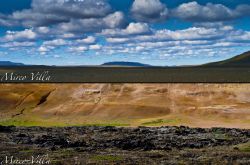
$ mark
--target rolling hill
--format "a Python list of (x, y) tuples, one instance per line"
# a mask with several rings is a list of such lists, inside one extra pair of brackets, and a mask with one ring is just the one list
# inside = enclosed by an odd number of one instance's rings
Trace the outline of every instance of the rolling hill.
[(118, 61), (116, 62), (108, 62), (101, 65), (104, 66), (120, 66), (135, 67), (148, 67), (152, 65), (150, 65), (137, 62), (128, 62)]
[(25, 65), (21, 63), (17, 63), (9, 61), (0, 61), (0, 66), (23, 66)]
[[(249, 51), (247, 52), (246, 52), (226, 60), (215, 62), (205, 64), (199, 66), (206, 67), (219, 67), (217, 66), (224, 67), (246, 67), (250, 66), (250, 51)], [(137, 62), (116, 61), (115, 61), (113, 62), (107, 62), (100, 65), (100, 66), (105, 67), (105, 66), (110, 67), (114, 66), (117, 67), (154, 67), (154, 66)], [(0, 61), (0, 66), (25, 66), (25, 64), (21, 63), (17, 63), (9, 61)], [(194, 67), (189, 65), (188, 65), (186, 66), (181, 66), (184, 67)], [(40, 65), (42, 66), (44, 66), (45, 65)], [(35, 65), (38, 66), (40, 66), (39, 65)], [(33, 65), (28, 65), (31, 66)]]
[(245, 67), (250, 66), (250, 51), (246, 52), (242, 54), (236, 56), (229, 59), (217, 62), (210, 63), (203, 65), (206, 66), (230, 66), (235, 67), (233, 66), (241, 67)]

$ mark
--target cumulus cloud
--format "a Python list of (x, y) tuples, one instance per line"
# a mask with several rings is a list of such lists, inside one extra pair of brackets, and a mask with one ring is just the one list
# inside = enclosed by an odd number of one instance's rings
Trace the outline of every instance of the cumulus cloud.
[(244, 42), (242, 43), (247, 42), (249, 43), (250, 41), (250, 32), (248, 31), (236, 31), (227, 36), (228, 41), (235, 42)]
[(204, 6), (199, 4), (195, 1), (187, 3), (185, 3), (181, 4), (180, 6), (173, 10), (171, 15), (178, 18), (189, 21), (196, 22), (210, 22), (225, 21), (234, 19), (245, 15), (250, 13), (249, 11), (250, 7), (249, 5), (240, 5), (235, 8), (237, 9), (231, 9), (221, 4), (216, 4), (208, 3)]
[(18, 31), (7, 31), (5, 35), (1, 37), (0, 38), (0, 42), (19, 41), (30, 41), (41, 40), (48, 41), (56, 39), (70, 39), (79, 38), (83, 36), (84, 36), (84, 34), (80, 35), (79, 34), (77, 35), (73, 33), (67, 33), (59, 30), (55, 28), (43, 27), (38, 27), (34, 28), (31, 28)]
[(37, 34), (31, 29), (26, 29), (22, 31), (7, 31), (5, 37), (2, 39), (5, 41), (19, 41), (34, 40), (37, 36)]
[(196, 27), (193, 27), (182, 30), (167, 30), (169, 29), (155, 30), (153, 34), (145, 35), (140, 35), (133, 37), (127, 39), (126, 41), (129, 42), (136, 41), (140, 42), (145, 41), (155, 42), (166, 41), (175, 41), (194, 40), (214, 40), (222, 38), (224, 38), (226, 34), (230, 32), (231, 30), (231, 28), (227, 27), (216, 28)]
[(231, 51), (235, 48), (241, 46), (250, 46), (250, 32), (235, 29), (231, 26), (225, 25), (227, 26), (207, 27), (193, 27), (181, 30), (170, 30), (166, 29), (158, 30), (154, 30), (151, 34), (137, 35), (132, 35), (122, 36), (117, 33), (117, 35), (114, 34), (106, 39), (108, 43), (116, 44), (116, 46), (105, 48), (104, 46), (102, 49), (103, 52), (109, 54), (114, 54), (121, 53), (132, 54), (139, 53), (143, 55), (153, 54), (156, 58), (173, 56), (178, 57), (179, 55), (192, 56), (204, 55), (204, 57), (212, 56), (217, 55), (220, 53), (225, 53), (227, 50), (232, 49)]
[(77, 36), (73, 33), (64, 33), (66, 34), (58, 35), (62, 38), (67, 38), (65, 39), (75, 38)]
[(110, 28), (115, 28), (123, 26), (125, 23), (125, 17), (123, 13), (121, 12), (115, 12), (111, 14), (110, 14), (107, 16), (103, 18), (104, 25), (105, 25)]
[(130, 37), (132, 36), (134, 37), (140, 35), (151, 34), (152, 32), (148, 25), (149, 24), (143, 23), (131, 23), (124, 29), (107, 29), (102, 31), (101, 35), (106, 36), (106, 41), (110, 43), (125, 43), (129, 41), (129, 35)]
[(111, 12), (111, 6), (104, 0), (78, 0), (80, 1), (72, 0), (33, 0), (31, 5), (31, 9), (26, 9), (19, 11), (17, 11), (8, 16), (4, 16), (7, 21), (3, 21), (1, 18), (2, 17), (0, 14), (0, 21), (1, 25), (6, 25), (10, 26), (18, 23), (26, 27), (45, 26), (56, 24), (69, 21), (72, 19), (84, 19), (97, 18), (104, 17)]
[(38, 52), (40, 52), (40, 54), (44, 55), (49, 52), (57, 48), (58, 47), (62, 46), (69, 45), (72, 43), (63, 39), (53, 39), (55, 40), (44, 41), (40, 46), (38, 49)]
[(127, 38), (106, 38), (106, 41), (110, 43), (125, 43), (129, 41), (131, 39)]
[(91, 50), (99, 50), (103, 47), (101, 45), (97, 44), (95, 45), (90, 45), (89, 48)]
[[(0, 38), (1, 45), (0, 46), (1, 50), (13, 50), (17, 51), (24, 50), (30, 54), (38, 53), (51, 56), (65, 50), (65, 54), (77, 54), (81, 55), (85, 54), (120, 55), (122, 54), (130, 56), (142, 55), (140, 57), (149, 59), (151, 57), (157, 59), (168, 57), (173, 58), (177, 56), (197, 56), (200, 54), (205, 54), (205, 56), (211, 56), (228, 51), (237, 47), (243, 47), (250, 46), (250, 32), (237, 29), (230, 25), (232, 20), (245, 16), (250, 15), (250, 5), (239, 5), (234, 8), (230, 8), (221, 4), (216, 4), (208, 3), (204, 5), (199, 4), (195, 1), (181, 4), (175, 8), (170, 9), (160, 0), (134, 0), (132, 6), (128, 6), (130, 10), (128, 14), (129, 19), (127, 19), (124, 13), (111, 8), (108, 0), (33, 0), (30, 9), (26, 9), (8, 14), (0, 14), (0, 26), (4, 26), (8, 27), (13, 26), (23, 30), (17, 31), (7, 31), (5, 35)], [(160, 24), (156, 27), (154, 23), (167, 21), (167, 18), (178, 18), (178, 23), (182, 23), (183, 20), (192, 22), (192, 26), (181, 30), (171, 30)]]
[(46, 47), (42, 46), (38, 48), (38, 50), (40, 53), (44, 53), (49, 51), (51, 50)]
[(141, 34), (150, 32), (150, 28), (149, 28), (148, 24), (144, 23), (130, 23), (126, 29), (125, 32), (129, 34)]
[(87, 36), (89, 37), (83, 39), (79, 39), (78, 38), (77, 43), (79, 43), (82, 44), (80, 43), (87, 44), (92, 44), (96, 42), (96, 38), (92, 36)]
[(14, 20), (12, 20), (9, 18), (10, 17), (0, 13), (0, 26), (11, 27), (9, 26), (14, 26), (18, 25), (18, 22)]
[(107, 0), (94, 0), (96, 1), (90, 0), (33, 0), (32, 5), (32, 9), (35, 11), (42, 13), (46, 13), (58, 15), (62, 15), (68, 17), (68, 16), (76, 18), (83, 18), (83, 17), (87, 18), (100, 17), (104, 16), (111, 11), (111, 6), (105, 1)]
[(135, 35), (146, 34), (151, 32), (151, 30), (148, 25), (149, 24), (143, 23), (131, 23), (125, 28), (127, 29), (107, 29), (103, 30), (101, 34), (105, 36), (120, 36)]
[[(65, 38), (73, 38), (72, 34), (86, 32), (95, 32), (103, 30), (101, 29), (114, 28), (120, 28), (125, 26), (125, 17), (123, 13), (119, 11), (113, 11), (109, 3), (105, 0), (78, 0), (80, 1), (72, 0), (33, 0), (30, 9), (25, 9), (18, 11), (13, 12), (12, 14), (6, 15), (0, 13), (0, 26), (15, 26), (29, 28), (36, 28), (38, 33), (48, 34), (50, 35), (54, 33), (54, 35), (59, 33), (70, 34), (72, 35), (63, 37)], [(50, 30), (55, 29), (57, 30)]]
[(67, 44), (67, 42), (65, 40), (61, 39), (54, 39), (56, 40), (47, 41), (43, 42), (43, 45), (50, 46), (62, 46)]
[(97, 32), (102, 30), (103, 29), (115, 28), (119, 28), (124, 26), (125, 18), (123, 13), (121, 12), (114, 12), (116, 13), (112, 13), (107, 16), (103, 18), (99, 18), (81, 19), (74, 19), (67, 23), (62, 23), (58, 25), (58, 29), (61, 30), (68, 32)]
[(37, 31), (42, 34), (46, 34), (50, 32), (50, 29), (47, 27), (39, 27), (38, 26)]
[(142, 22), (160, 22), (166, 20), (169, 12), (165, 4), (161, 3), (161, 1), (159, 0), (135, 0), (132, 6), (131, 11), (132, 14), (135, 19)]
[(84, 46), (80, 46), (78, 47), (70, 47), (69, 50), (70, 52), (75, 53), (82, 53), (88, 50), (88, 48)]
[(0, 45), (0, 47), (6, 48), (21, 47), (29, 47), (34, 46), (37, 44), (34, 42), (10, 42)]

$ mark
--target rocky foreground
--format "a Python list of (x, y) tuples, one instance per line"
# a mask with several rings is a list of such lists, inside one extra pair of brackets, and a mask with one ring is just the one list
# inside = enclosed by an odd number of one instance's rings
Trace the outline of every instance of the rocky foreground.
[(11, 155), (13, 160), (19, 160), (28, 159), (31, 157), (46, 155), (47, 162), (43, 163), (58, 164), (149, 164), (239, 164), (250, 164), (250, 130), (218, 128), (207, 129), (183, 127), (161, 127), (153, 128), (147, 127), (129, 128), (107, 127), (64, 127), (60, 128), (26, 127), (11, 127), (0, 126), (0, 160), (4, 162), (7, 156), (10, 162)]

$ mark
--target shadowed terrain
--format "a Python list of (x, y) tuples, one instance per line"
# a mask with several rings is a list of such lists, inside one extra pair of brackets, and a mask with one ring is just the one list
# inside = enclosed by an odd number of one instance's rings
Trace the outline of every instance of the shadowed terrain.
[(250, 84), (1, 84), (0, 93), (0, 106), (1, 114), (0, 124), (5, 125), (30, 126), (86, 126), (90, 125), (107, 126), (177, 126), (184, 125), (194, 127), (219, 127), (242, 128), (250, 128)]
[(229, 66), (233, 67), (231, 66), (236, 67), (249, 67), (250, 63), (250, 51), (246, 52), (231, 58), (226, 60), (212, 63), (207, 64), (206, 66)]
[[(245, 53), (223, 61), (209, 63), (204, 65), (190, 66), (180, 66), (168, 67), (152, 66), (145, 64), (134, 62), (108, 62), (101, 65), (91, 66), (54, 66), (32, 65), (25, 65), (4, 61), (0, 62), (0, 81), (7, 83), (20, 83), (24, 82), (35, 83), (45, 82), (52, 83), (168, 83), (240, 83), (250, 83), (250, 52), (245, 52)], [(32, 79), (32, 74), (36, 75), (40, 75), (41, 78)], [(24, 79), (19, 77), (27, 77)]]
[(206, 129), (182, 127), (156, 127), (152, 128), (146, 127), (131, 128), (103, 127), (62, 127), (58, 128), (26, 127), (4, 127), (0, 126), (0, 162), (7, 156), (9, 161), (12, 155), (14, 160), (19, 159), (30, 159), (32, 154), (36, 158), (38, 155), (53, 164), (59, 165), (86, 164), (92, 165), (96, 164), (101, 165), (119, 164), (133, 165), (150, 164), (154, 165), (163, 164), (229, 164), (237, 164), (248, 165), (250, 162), (250, 130), (245, 130), (218, 128)]

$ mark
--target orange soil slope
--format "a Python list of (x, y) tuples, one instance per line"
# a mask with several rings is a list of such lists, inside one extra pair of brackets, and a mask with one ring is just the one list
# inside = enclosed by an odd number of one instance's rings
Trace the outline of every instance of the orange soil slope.
[(6, 124), (17, 123), (16, 121), (22, 121), (22, 125), (33, 121), (34, 125), (76, 125), (99, 124), (108, 124), (134, 126), (143, 125), (150, 126), (173, 125), (185, 125), (193, 127), (227, 127), (250, 128), (250, 84), (0, 84), (0, 108), (1, 122)]

